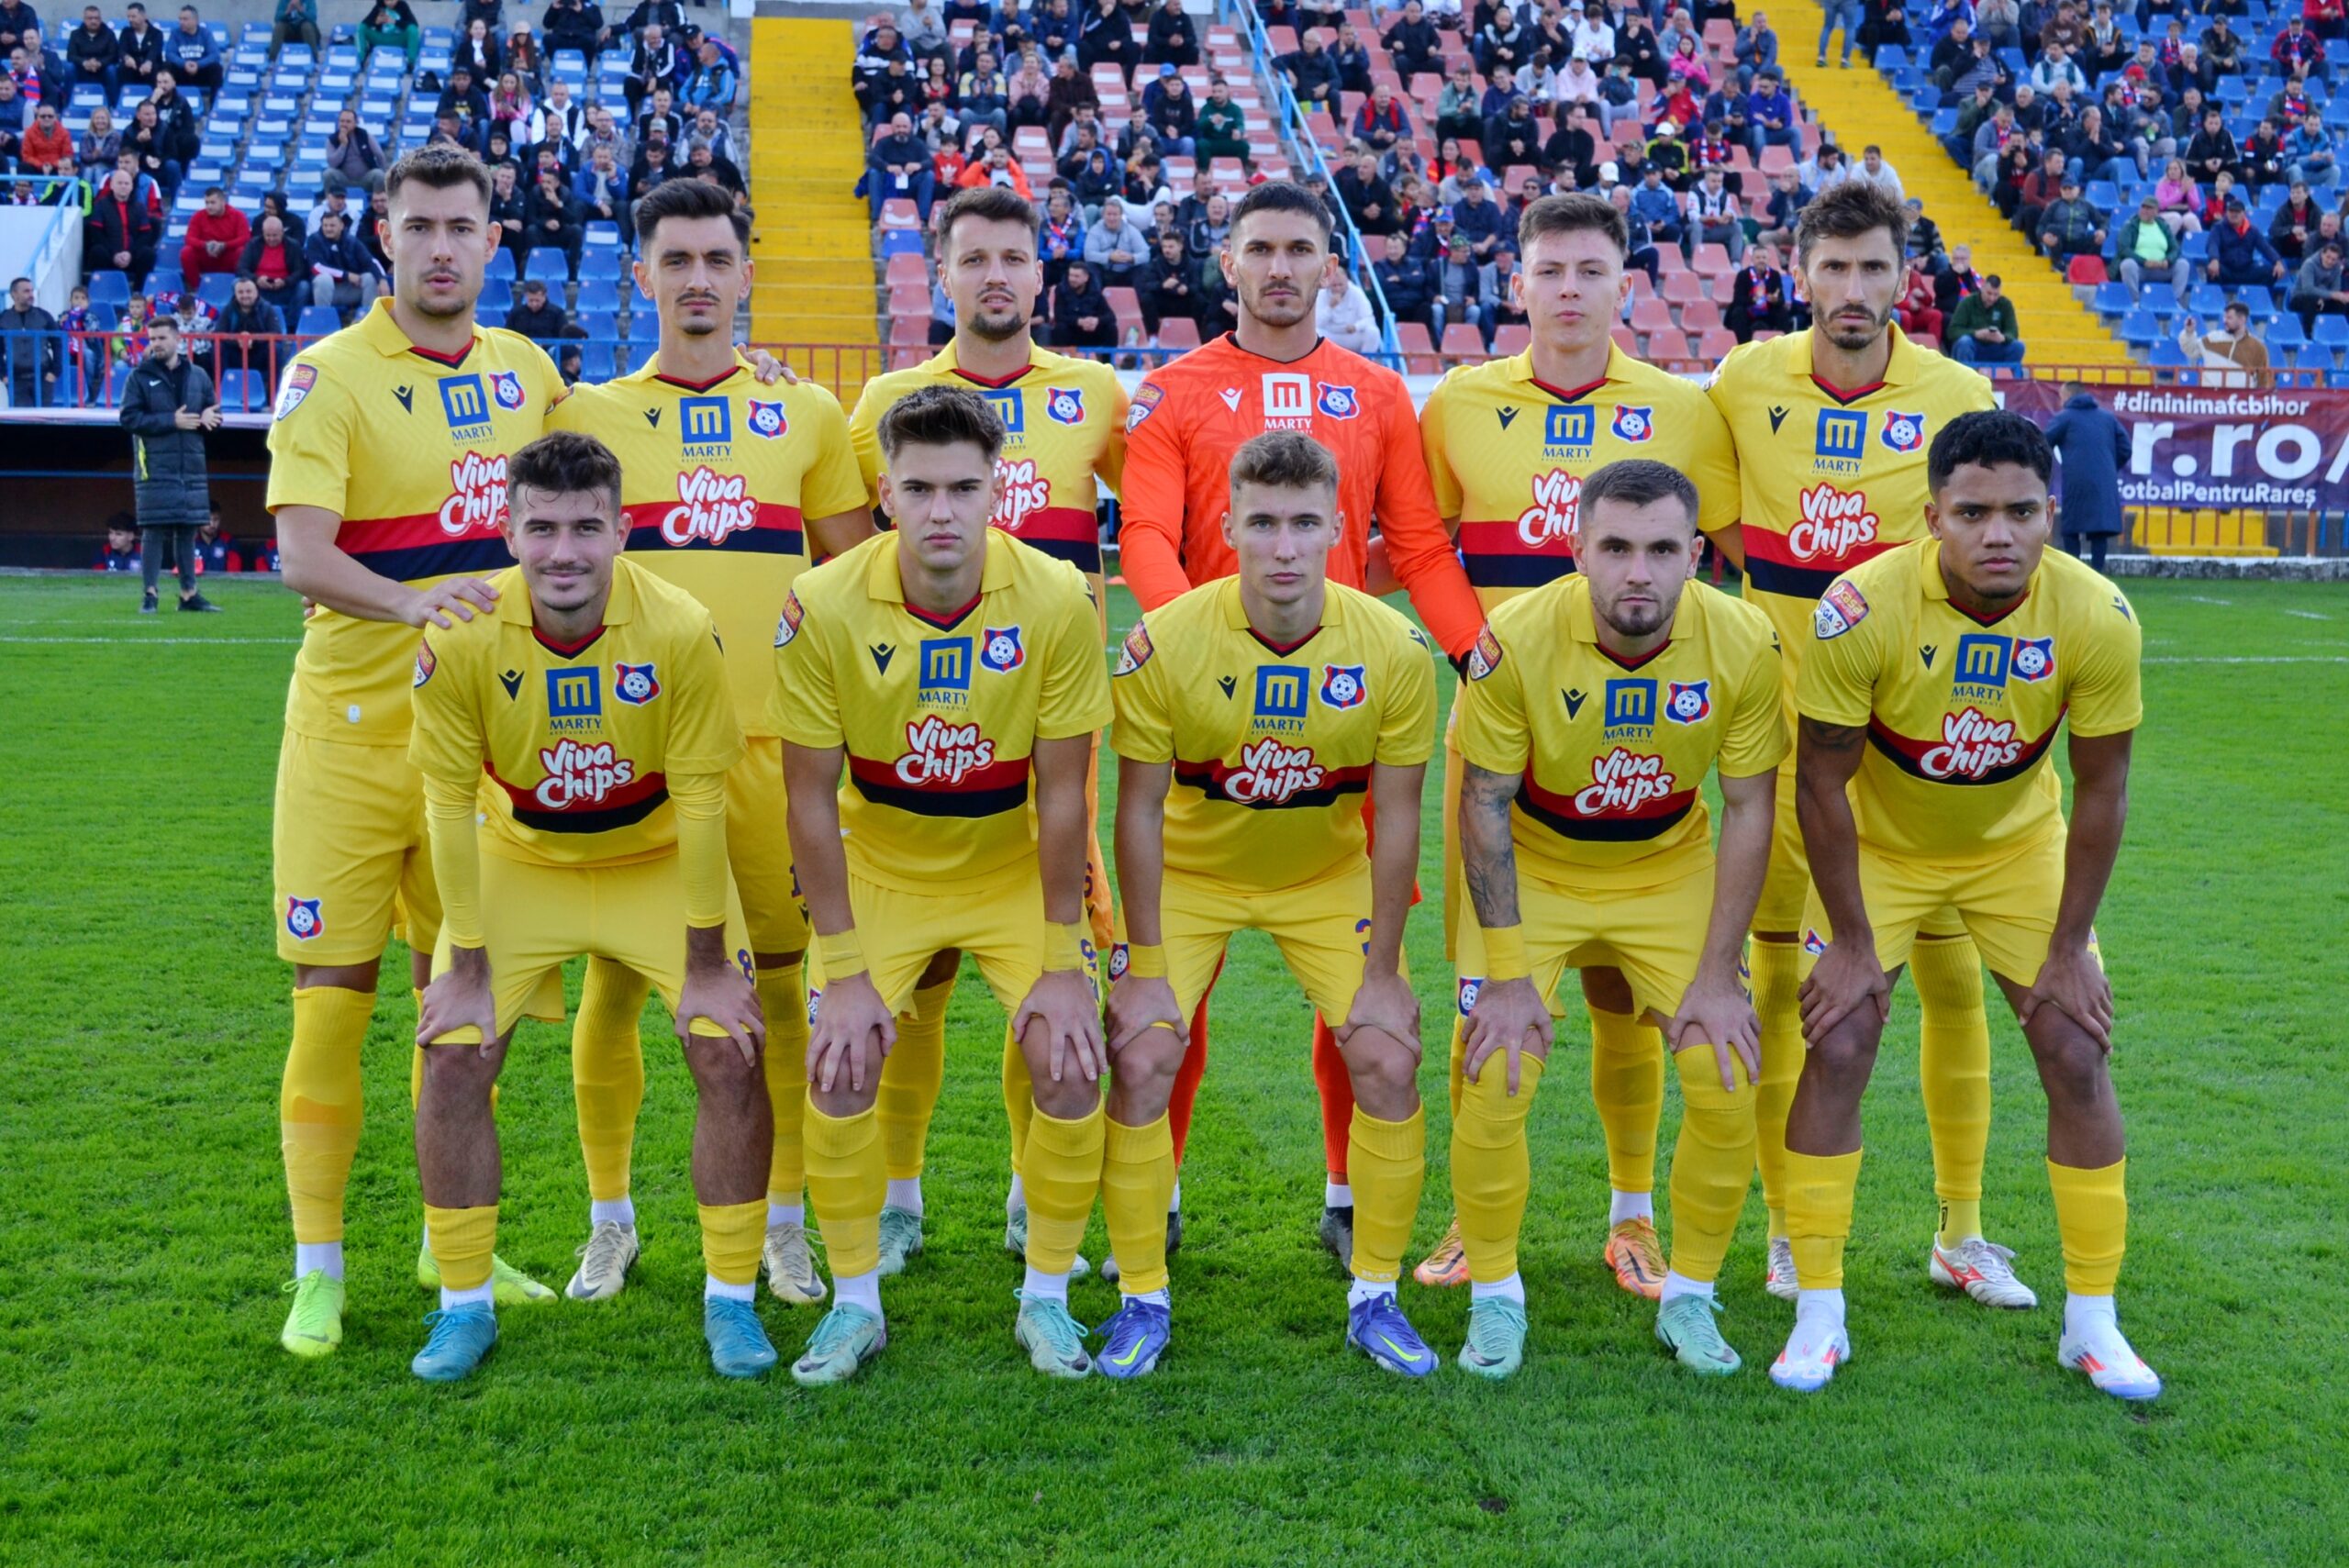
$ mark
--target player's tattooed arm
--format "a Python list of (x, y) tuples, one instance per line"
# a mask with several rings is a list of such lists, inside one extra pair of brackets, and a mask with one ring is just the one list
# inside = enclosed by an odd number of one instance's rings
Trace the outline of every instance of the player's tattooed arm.
[(1520, 775), (1491, 772), (1465, 762), (1459, 808), (1459, 838), (1463, 872), (1479, 924), (1488, 929), (1514, 926), (1520, 920), (1509, 817), (1510, 805), (1521, 783)]
[(1890, 983), (1878, 960), (1860, 884), (1856, 831), (1847, 790), (1860, 765), (1866, 742), (1865, 727), (1827, 723), (1806, 715), (1800, 718), (1798, 738), (1797, 810), (1809, 867), (1832, 935), (1820, 962), (1800, 989), (1805, 1040), (1815, 1045), (1861, 1007), (1875, 1007), (1878, 1025), (1888, 1013)]

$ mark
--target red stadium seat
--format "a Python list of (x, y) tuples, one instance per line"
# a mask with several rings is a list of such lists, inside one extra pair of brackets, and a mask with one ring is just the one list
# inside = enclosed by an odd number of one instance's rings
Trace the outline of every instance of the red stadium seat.
[(888, 295), (888, 309), (893, 317), (912, 314), (926, 314), (930, 308), (930, 292), (927, 287), (918, 284), (899, 284), (891, 286)]
[(1725, 328), (1714, 327), (1706, 330), (1697, 343), (1698, 358), (1718, 363), (1738, 346), (1734, 334)]
[(1199, 347), (1201, 340), (1197, 322), (1193, 318), (1186, 317), (1169, 317), (1162, 320), (1157, 339), (1160, 347), (1168, 350), (1187, 350)]
[(919, 315), (893, 315), (890, 332), (891, 347), (928, 346), (930, 321), (926, 305)]
[(1105, 295), (1119, 326), (1121, 339), (1129, 329), (1140, 329), (1143, 324), (1136, 289), (1130, 287), (1114, 287), (1104, 290)]
[(2095, 285), (2108, 281), (2108, 272), (2100, 256), (2082, 254), (2072, 257), (2066, 271), (2066, 281), (2073, 285)]
[(1416, 321), (1406, 321), (1397, 324), (1397, 342), (1407, 361), (1407, 373), (1420, 375), (1440, 373), (1441, 365), (1427, 327)]
[(1500, 325), (1497, 329), (1493, 350), (1497, 356), (1509, 356), (1524, 352), (1531, 346), (1531, 337), (1530, 326), (1522, 323)]
[(1691, 360), (1692, 354), (1687, 336), (1676, 328), (1650, 332), (1646, 339), (1645, 358), (1654, 364), (1666, 364)]
[(1789, 150), (1782, 146), (1771, 145), (1765, 148), (1758, 162), (1759, 172), (1767, 178), (1774, 178), (1778, 173), (1792, 170), (1798, 161)]
[(1631, 268), (1627, 271), (1631, 285), (1631, 296), (1635, 300), (1655, 296), (1655, 284), (1642, 268)]
[(918, 285), (926, 300), (930, 286), (930, 275), (927, 259), (918, 253), (901, 253), (889, 257), (885, 276), (890, 287)]
[(920, 228), (918, 210), (915, 202), (908, 198), (893, 198), (884, 202), (877, 226), (880, 229), (895, 229), (912, 230)]
[(1710, 299), (1698, 299), (1681, 304), (1678, 310), (1678, 324), (1684, 331), (1696, 334), (1721, 326), (1721, 316), (1719, 308)]
[(1672, 328), (1675, 324), (1670, 305), (1664, 298), (1635, 301), (1630, 320), (1634, 330), (1643, 332)]
[(1734, 270), (1725, 247), (1718, 244), (1702, 243), (1696, 247), (1692, 263), (1696, 272), (1709, 277), (1726, 275)]
[(1484, 359), (1486, 352), (1481, 334), (1475, 326), (1464, 322), (1446, 325), (1440, 346), (1443, 357), (1459, 361), (1475, 361)]
[(1642, 351), (1638, 337), (1628, 326), (1620, 325), (1612, 328), (1610, 335), (1615, 343), (1626, 352), (1636, 356)]
[(1690, 304), (1706, 297), (1703, 291), (1703, 281), (1698, 274), (1685, 270), (1665, 272), (1661, 292), (1662, 299), (1679, 305)]

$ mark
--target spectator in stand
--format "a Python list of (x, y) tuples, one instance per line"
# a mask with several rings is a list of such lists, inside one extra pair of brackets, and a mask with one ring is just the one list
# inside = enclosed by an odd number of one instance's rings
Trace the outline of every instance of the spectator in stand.
[(127, 573), (141, 572), (143, 563), (139, 550), (139, 534), (135, 519), (128, 513), (119, 513), (110, 517), (106, 525), (105, 543), (93, 565), (93, 570), (108, 573)]
[(1094, 0), (1090, 10), (1084, 16), (1078, 31), (1077, 54), (1079, 65), (1088, 74), (1095, 66), (1114, 65), (1130, 87), (1139, 53), (1130, 21), (1118, 0)]
[(2320, 110), (2311, 106), (2284, 143), (2283, 152), (2289, 179), (2315, 189), (2329, 191), (2339, 183), (2341, 176), (2332, 136), (2321, 123)]
[(353, 310), (363, 308), (386, 291), (386, 284), (372, 258), (356, 238), (349, 233), (342, 215), (328, 211), (320, 216), (316, 228), (304, 243), (304, 259), (312, 274), (312, 303), (339, 309), (347, 324)]
[(1299, 50), (1277, 58), (1273, 63), (1306, 113), (1319, 108), (1334, 112), (1339, 108), (1340, 80), (1337, 66), (1324, 47), (1319, 30), (1306, 33)]
[(2314, 78), (2320, 77), (2325, 59), (2325, 47), (2316, 35), (2308, 29), (2301, 12), (2296, 8), (2287, 16), (2284, 28), (2271, 47), (2270, 55), (2282, 75), (2302, 74)]
[(284, 218), (274, 214), (265, 214), (240, 258), (238, 272), (253, 277), (261, 297), (275, 307), (281, 317), (289, 323), (297, 319), (301, 309), (310, 302), (310, 275), (301, 242), (289, 239)]
[(533, 99), (518, 73), (508, 71), (497, 76), (489, 94), (489, 123), (493, 128), (506, 132), (510, 145), (525, 137), (534, 110)]
[(2288, 161), (2283, 138), (2278, 134), (2276, 121), (2271, 117), (2262, 117), (2253, 134), (2241, 144), (2242, 173), (2245, 183), (2255, 188), (2266, 184), (2284, 183), (2289, 179)]
[(243, 572), (246, 568), (244, 557), (236, 541), (224, 528), (219, 503), (215, 499), (210, 502), (206, 522), (197, 529), (195, 537), (195, 553), (199, 573), (207, 575), (222, 575)]
[(2107, 217), (2083, 198), (2080, 178), (2067, 171), (2061, 178), (2058, 199), (2042, 212), (2037, 221), (2037, 237), (2041, 248), (2060, 270), (2076, 255), (2098, 255), (2104, 246), (2107, 230)]
[(503, 67), (502, 51), (491, 29), (493, 22), (487, 17), (475, 16), (462, 25), (452, 53), (452, 66), (463, 66), (477, 83), (485, 88), (496, 80)]
[(571, 318), (562, 306), (551, 301), (546, 283), (533, 277), (524, 283), (520, 301), (510, 307), (504, 324), (508, 328), (540, 343), (553, 343), (572, 334)]
[(1142, 63), (1153, 65), (1172, 64), (1186, 68), (1197, 66), (1201, 59), (1199, 41), (1195, 24), (1179, 0), (1162, 0), (1151, 12), (1141, 54)]
[(1397, 198), (1390, 185), (1379, 173), (1377, 154), (1367, 144), (1356, 142), (1349, 150), (1350, 161), (1338, 173), (1335, 183), (1337, 195), (1356, 228), (1365, 236), (1381, 236), (1397, 231)]
[(1697, 188), (1686, 196), (1685, 220), (1698, 244), (1722, 245), (1732, 265), (1742, 257), (1746, 242), (1743, 203), (1726, 187), (1724, 170), (1716, 167), (1706, 170)]
[(1047, 126), (1050, 119), (1051, 75), (1045, 69), (1041, 56), (1031, 44), (1024, 49), (1006, 85), (1009, 128)]
[(680, 56), (660, 23), (647, 25), (632, 49), (622, 90), (631, 121), (635, 118), (645, 100), (656, 87), (674, 87), (680, 74)]
[(360, 25), (358, 32), (362, 67), (378, 48), (392, 48), (402, 53), (412, 74), (420, 50), (422, 30), (408, 0), (373, 0)]
[(1798, 150), (1800, 142), (1797, 129), (1798, 111), (1792, 98), (1784, 90), (1776, 72), (1765, 70), (1756, 73), (1754, 87), (1746, 103), (1751, 149), (1758, 161), (1761, 150), (1774, 145)]
[(78, 167), (77, 149), (73, 136), (64, 126), (58, 107), (44, 102), (34, 110), (30, 123), (23, 134), (19, 158), (23, 171), (39, 175), (74, 176)]
[[(927, 0), (913, 0), (896, 16), (897, 30), (918, 62), (934, 59), (951, 60), (949, 24), (939, 6)], [(662, 14), (654, 17), (642, 3), (629, 16), (632, 23), (641, 17), (647, 21), (658, 21), (673, 33), (685, 26), (683, 8), (673, 0), (663, 0)]]
[(1098, 221), (1088, 228), (1085, 239), (1084, 261), (1087, 263), (1088, 275), (1098, 280), (1101, 288), (1132, 287), (1148, 255), (1148, 236), (1128, 218), (1123, 200), (1114, 195), (1102, 202)]
[(1357, 286), (1342, 266), (1333, 265), (1315, 302), (1316, 327), (1322, 337), (1342, 348), (1363, 354), (1375, 353), (1383, 347), (1383, 336), (1365, 292)]
[(1588, 106), (1578, 103), (1567, 107), (1557, 121), (1558, 127), (1542, 149), (1539, 164), (1544, 175), (1565, 189), (1585, 189), (1596, 183), (1598, 144)]
[(740, 82), (733, 64), (724, 58), (715, 39), (705, 39), (697, 48), (696, 66), (685, 87), (684, 101), (692, 107), (712, 107), (723, 115), (732, 112)]
[(1825, 0), (1822, 9), (1822, 24), (1818, 41), (1816, 67), (1825, 68), (1832, 35), (1840, 29), (1842, 33), (1842, 66), (1848, 70), (1863, 21), (1863, 6), (1860, 0)]
[[(1341, 93), (1367, 94), (1371, 89), (1371, 56), (1351, 20), (1339, 19), (1337, 23), (1336, 37), (1330, 46), (1330, 60), (1339, 74)], [(1336, 17), (1342, 18), (1343, 12), (1337, 12)]]
[(627, 172), (618, 167), (610, 147), (599, 145), (591, 151), (586, 164), (573, 176), (573, 190), (580, 204), (583, 222), (609, 221), (618, 226), (623, 245), (632, 245), (631, 192)]
[(1906, 272), (1903, 290), (1896, 302), (1897, 317), (1902, 331), (1913, 338), (1931, 338), (1937, 345), (1942, 340), (1946, 323), (1944, 313), (1937, 306), (1933, 278), (1919, 260), (1911, 258)]
[(913, 200), (922, 225), (927, 226), (935, 193), (935, 177), (929, 148), (913, 131), (910, 117), (900, 112), (888, 121), (888, 133), (874, 142), (869, 157), (868, 193), (874, 220), (878, 223), (883, 205), (888, 200), (901, 198)]
[(289, 42), (298, 42), (310, 48), (315, 53), (321, 50), (322, 45), (313, 0), (277, 0), (270, 42), (273, 56)]
[(106, 26), (101, 9), (94, 5), (83, 7), (81, 26), (67, 36), (66, 53), (73, 84), (92, 83), (102, 87), (110, 100), (115, 95), (120, 77), (121, 43), (114, 31)]
[(5, 358), (7, 387), (11, 405), (17, 407), (51, 406), (62, 401), (62, 365), (56, 317), (36, 302), (33, 283), (28, 276), (12, 280), (6, 309), (0, 311), (0, 358)]
[(2210, 230), (2209, 260), (2205, 267), (2208, 278), (2224, 287), (2271, 284), (2284, 280), (2287, 266), (2265, 234), (2253, 226), (2242, 196), (2231, 194), (2224, 199), (2223, 220)]
[(1729, 300), (1722, 312), (1723, 323), (1742, 344), (1752, 341), (1756, 332), (1765, 330), (1783, 334), (1792, 329), (1791, 295), (1787, 278), (1777, 264), (1778, 252), (1769, 245), (1758, 243), (1746, 250), (1742, 267), (1731, 281)]
[(1407, 0), (1397, 18), (1381, 37), (1395, 70), (1408, 80), (1412, 75), (1436, 72), (1440, 68), (1443, 40), (1434, 23), (1429, 19), (1423, 0)]
[(2241, 151), (2231, 131), (2226, 128), (2222, 110), (2213, 106), (2206, 110), (2200, 127), (2188, 141), (2184, 155), (2188, 167), (2198, 181), (2210, 182), (2224, 172), (2241, 182), (2244, 172)]
[(2068, 176), (2076, 184), (2098, 179), (2119, 184), (2138, 178), (2138, 172), (2123, 144), (2105, 124), (2100, 107), (2091, 105), (2083, 110), (2065, 143)]
[(1374, 270), (1382, 294), (1397, 321), (1413, 321), (1427, 328), (1432, 338), (1441, 334), (1431, 309), (1435, 297), (1432, 275), (1429, 262), (1411, 254), (1406, 235), (1397, 231), (1384, 238), (1384, 258), (1375, 263)]
[(1072, 259), (1060, 284), (1053, 291), (1050, 318), (1053, 346), (1063, 350), (1115, 347), (1118, 341), (1118, 325), (1101, 286), (1097, 284), (1086, 261), (1082, 257)]
[(164, 63), (178, 80), (213, 93), (222, 85), (224, 72), (217, 43), (193, 6), (184, 6), (178, 10), (176, 28), (164, 39)]
[(1164, 320), (1177, 318), (1197, 322), (1201, 292), (1197, 285), (1197, 267), (1189, 255), (1180, 234), (1170, 229), (1158, 235), (1153, 254), (1136, 288), (1147, 331), (1155, 340)]
[(2168, 283), (2181, 307), (2193, 280), (2193, 268), (2183, 257), (2179, 240), (2161, 220), (2157, 200), (2149, 194), (2141, 199), (2136, 216), (2122, 226), (2118, 241), (2118, 270), (2121, 280), (2132, 295), (2141, 295), (2146, 280)]
[(2021, 364), (2025, 351), (2013, 303), (2002, 295), (2000, 277), (1987, 273), (1979, 279), (1979, 286), (1960, 303), (1948, 320), (1948, 352), (1960, 362), (1971, 366), (1985, 364)]
[(2179, 237), (2202, 232), (2203, 225), (2199, 213), (2200, 193), (2181, 158), (2171, 157), (2167, 161), (2161, 178), (2155, 183), (2154, 194), (2164, 222)]
[(1146, 120), (1163, 153), (1187, 158), (1195, 155), (1197, 143), (1198, 107), (1177, 67), (1171, 62), (1160, 65), (1158, 77), (1142, 94)]
[(2223, 306), (2222, 327), (2206, 334), (2194, 316), (2183, 317), (2178, 345), (2190, 362), (2225, 372), (2218, 384), (2265, 387), (2272, 384), (2271, 363), (2266, 345), (2252, 333), (2247, 305), (2236, 300)]
[(2277, 209), (2269, 224), (2268, 238), (2281, 257), (2295, 267), (2309, 254), (2309, 244), (2319, 233), (2325, 218), (2338, 218), (2316, 202), (2303, 183), (2294, 182), (2286, 204)]
[(998, 141), (989, 146), (979, 161), (970, 163), (954, 182), (960, 189), (989, 184), (1002, 185), (1032, 201), (1033, 192), (1025, 171), (1011, 159), (1008, 147)]
[(2130, 437), (2119, 420), (2083, 386), (2076, 382), (2065, 386), (2063, 407), (2046, 428), (2046, 439), (2062, 461), (2057, 518), (2065, 547), (2076, 558), (2089, 559), (2097, 572), (2104, 572), (2110, 540), (2123, 532), (2120, 476), (2130, 462)]
[(162, 31), (151, 25), (144, 6), (134, 1), (125, 7), (125, 25), (117, 34), (117, 54), (114, 95), (126, 86), (151, 87), (156, 73), (165, 66)]
[(370, 132), (359, 124), (356, 113), (346, 106), (339, 112), (335, 130), (328, 139), (326, 150), (326, 166), (329, 177), (339, 177), (345, 184), (372, 191), (381, 186), (386, 166), (384, 156)]
[(2304, 331), (2312, 333), (2318, 316), (2349, 316), (2349, 281), (2343, 277), (2343, 243), (2336, 238), (2320, 241), (2294, 275), (2288, 306), (2299, 316)]
[(266, 340), (284, 335), (286, 322), (278, 309), (262, 297), (255, 279), (250, 274), (240, 274), (233, 286), (229, 304), (214, 326), (214, 347), (218, 370), (261, 371), (273, 386), (281, 357), (276, 346)]
[(1732, 50), (1740, 91), (1751, 91), (1758, 77), (1777, 68), (1779, 47), (1777, 35), (1769, 24), (1765, 13), (1756, 8), (1745, 24), (1736, 31)]
[(565, 256), (567, 278), (577, 279), (584, 235), (579, 206), (569, 192), (559, 171), (541, 171), (525, 199), (524, 220), (529, 235), (529, 248), (533, 252), (548, 247), (560, 250)]
[(1490, 353), (1497, 316), (1485, 286), (1483, 273), (1466, 239), (1454, 233), (1447, 242), (1442, 258), (1435, 265), (1435, 286), (1446, 326), (1456, 323), (1474, 325), (1478, 333), (1485, 352)]
[(1542, 127), (1531, 116), (1532, 102), (1522, 95), (1513, 95), (1500, 116), (1487, 123), (1480, 141), (1487, 162), (1497, 170), (1537, 164), (1541, 156)]
[(196, 533), (210, 513), (204, 436), (220, 426), (221, 415), (211, 378), (183, 353), (177, 322), (165, 316), (150, 324), (146, 352), (125, 385), (118, 419), (133, 439), (134, 499), (141, 536), (144, 589), (140, 613), (156, 612), (160, 567), (167, 549), (175, 560), (179, 580), (179, 608), (185, 613), (217, 610), (201, 594), (196, 584)]
[(122, 139), (121, 153), (132, 159), (136, 177), (149, 184), (159, 217), (165, 203), (174, 195), (184, 171), (184, 154), (193, 150), (182, 147), (161, 118), (153, 99), (139, 103)]
[(1681, 243), (1686, 233), (1685, 221), (1677, 198), (1663, 183), (1661, 170), (1651, 167), (1645, 171), (1641, 185), (1631, 195), (1631, 208), (1646, 224), (1651, 234), (1658, 243)]
[(1933, 279), (1936, 306), (1946, 316), (1953, 314), (1959, 303), (1978, 290), (1982, 277), (1975, 271), (1970, 246), (1961, 243), (1952, 248), (1949, 262)]
[(584, 54), (592, 66), (602, 50), (612, 42), (612, 30), (606, 25), (600, 6), (592, 0), (553, 0), (541, 18), (541, 30), (545, 36), (545, 46), (550, 55), (565, 50), (574, 50)]
[(146, 277), (154, 265), (161, 226), (146, 203), (137, 198), (135, 182), (129, 172), (117, 168), (102, 192), (93, 201), (83, 246), (85, 270), (113, 269), (127, 273), (134, 289), (143, 288)]
[(1796, 228), (1801, 211), (1810, 199), (1810, 194), (1802, 187), (1796, 171), (1790, 168), (1781, 171), (1773, 177), (1772, 188), (1759, 222), (1757, 240), (1782, 254), (1792, 247)]
[(213, 273), (234, 273), (251, 238), (250, 220), (228, 203), (225, 188), (215, 185), (205, 192), (202, 209), (191, 218), (179, 258), (181, 274), (189, 287), (196, 287), (204, 276)]
[(2066, 158), (2060, 149), (2049, 149), (2039, 166), (2015, 183), (2013, 224), (2021, 232), (2035, 236), (2039, 231), (2043, 216), (2061, 200), (2063, 187), (2068, 178), (2076, 185), (2077, 179), (2066, 173)]

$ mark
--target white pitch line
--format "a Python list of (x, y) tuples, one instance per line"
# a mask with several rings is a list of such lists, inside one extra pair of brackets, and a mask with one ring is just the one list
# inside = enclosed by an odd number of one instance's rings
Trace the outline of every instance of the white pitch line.
[(2143, 659), (2141, 662), (2148, 664), (2207, 664), (2228, 665), (2256, 664), (2349, 664), (2349, 654), (2340, 655), (2276, 656), (2162, 656)]
[(2182, 595), (2188, 601), (2215, 606), (2232, 606), (2232, 601), (2228, 599), (2199, 595), (2190, 594)]
[(2332, 617), (2318, 612), (2295, 609), (2287, 609), (2283, 613), (2295, 617), (2321, 621), (2331, 621)]

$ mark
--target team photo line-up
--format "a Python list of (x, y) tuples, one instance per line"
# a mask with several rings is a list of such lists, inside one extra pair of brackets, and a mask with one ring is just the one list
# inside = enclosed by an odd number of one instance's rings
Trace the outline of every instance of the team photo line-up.
[[(1705, 387), (1642, 363), (1611, 339), (1628, 293), (1622, 217), (1579, 194), (1531, 202), (1520, 228), (1529, 350), (1450, 373), (1416, 414), (1400, 377), (1318, 337), (1312, 302), (1331, 263), (1331, 215), (1303, 186), (1262, 183), (1240, 203), (1219, 262), (1241, 306), (1236, 329), (1122, 387), (1108, 367), (1037, 347), (1038, 212), (1008, 189), (959, 192), (935, 224), (957, 332), (931, 360), (870, 382), (854, 408), (733, 341), (751, 273), (746, 221), (707, 186), (668, 182), (638, 204), (636, 284), (658, 312), (658, 354), (627, 376), (567, 391), (541, 349), (474, 316), (495, 231), (483, 165), (434, 146), (388, 172), (391, 295), (295, 358), (277, 392), (268, 491), (287, 586), (310, 602), (289, 695), (274, 809), (274, 924), (295, 982), (280, 1122), (296, 1249), (284, 1348), (317, 1358), (342, 1340), (344, 1197), (361, 1130), (361, 1055), (390, 937), (411, 948), (420, 1285), (440, 1296), (414, 1373), (461, 1380), (495, 1346), (498, 1312), (559, 1296), (499, 1258), (495, 1083), (518, 1018), (564, 1019), (562, 965), (587, 958), (570, 1051), (591, 1209), (570, 1298), (618, 1296), (640, 1253), (629, 1182), (648, 992), (667, 1003), (698, 1096), (691, 1166), (705, 1257), (704, 1333), (718, 1373), (756, 1377), (777, 1361), (755, 1294), (821, 1309), (790, 1373), (809, 1386), (849, 1381), (888, 1340), (880, 1282), (922, 1251), (922, 1152), (942, 1079), (946, 1007), (964, 953), (1001, 1006), (1017, 1344), (1047, 1376), (1145, 1376), (1175, 1344), (1167, 1258), (1182, 1242), (1179, 1171), (1230, 935), (1264, 930), (1309, 1001), (1329, 1179), (1318, 1235), (1345, 1271), (1344, 1343), (1399, 1375), (1439, 1367), (1397, 1296), (1424, 1181), (1423, 1048), (1447, 1032), (1453, 1221), (1414, 1277), (1473, 1293), (1461, 1370), (1498, 1380), (1520, 1368), (1529, 1331), (1517, 1240), (1531, 1185), (1526, 1131), (1574, 968), (1591, 1016), (1590, 1075), (1614, 1195), (1595, 1240), (1620, 1288), (1655, 1301), (1655, 1338), (1695, 1374), (1736, 1373), (1713, 1289), (1757, 1167), (1768, 1216), (1767, 1290), (1794, 1307), (1774, 1381), (1816, 1391), (1852, 1356), (1841, 1269), (1860, 1162), (1860, 1105), (1900, 973), (1913, 973), (1940, 1224), (1923, 1262), (1934, 1281), (1991, 1308), (2037, 1305), (1980, 1218), (1989, 1098), (1985, 964), (2036, 1059), (2066, 1289), (2057, 1358), (2124, 1399), (2160, 1392), (2113, 1309), (2126, 1224), (2122, 1129), (2107, 1065), (2114, 1011), (2092, 928), (2121, 836), (2141, 638), (2127, 599), (2049, 542), (2048, 444), (1977, 375), (1894, 326), (1908, 217), (1871, 185), (1847, 183), (1804, 209), (1796, 266), (1815, 325), (1733, 352)], [(1457, 1013), (1423, 1019), (1401, 956), (1431, 765), (1442, 800), (1442, 917)], [(1121, 1305), (1096, 1334), (1067, 1306), (1097, 1201)], [(1110, 657), (1097, 509), (1119, 497), (1121, 572), (1142, 613)], [(1664, 1247), (1651, 1200), (1666, 1067), (1681, 1084)], [(1742, 598), (1696, 580), (1707, 539), (1745, 573)], [(1437, 656), (1461, 675), (1450, 725), (1438, 736)], [(2067, 719), (2073, 813), (2048, 753)], [(1097, 821), (1104, 756), (1118, 771), (1113, 820)]]

